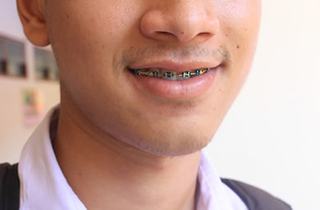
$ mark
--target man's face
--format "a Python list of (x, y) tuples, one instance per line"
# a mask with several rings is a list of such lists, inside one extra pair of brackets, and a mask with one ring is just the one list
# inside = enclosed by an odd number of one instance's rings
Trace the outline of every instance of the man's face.
[[(255, 47), (260, 15), (260, 0), (97, 0), (93, 1), (83, 0), (47, 0), (44, 7), (48, 33), (60, 70), (62, 97), (62, 105), (70, 106), (68, 110), (78, 110), (90, 124), (117, 140), (156, 155), (180, 155), (198, 151), (210, 141), (239, 90), (249, 70)], [(200, 74), (197, 68), (204, 68)]]

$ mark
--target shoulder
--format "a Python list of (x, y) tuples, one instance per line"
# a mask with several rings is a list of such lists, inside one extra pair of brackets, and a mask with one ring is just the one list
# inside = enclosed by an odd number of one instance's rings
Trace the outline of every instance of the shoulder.
[(236, 180), (221, 178), (222, 182), (225, 184), (240, 197), (243, 202), (245, 203), (249, 210), (292, 210), (292, 208), (287, 203), (265, 191), (251, 185)]

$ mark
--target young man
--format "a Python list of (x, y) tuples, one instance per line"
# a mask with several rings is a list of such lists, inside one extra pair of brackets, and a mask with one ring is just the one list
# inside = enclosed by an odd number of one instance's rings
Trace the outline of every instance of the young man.
[(248, 209), (271, 210), (290, 209), (286, 204), (259, 190), (241, 183), (220, 179), (210, 167), (201, 153), (201, 149), (205, 147), (213, 136), (243, 83), (250, 67), (256, 44), (260, 14), (260, 0), (254, 0), (94, 0), (18, 0), (18, 9), (26, 36), (34, 45), (45, 46), (51, 44), (60, 70), (61, 90), (61, 104), (51, 111), (29, 140), (23, 151), (18, 169), (20, 185), (19, 204), (21, 210), (128, 210), (244, 210)]

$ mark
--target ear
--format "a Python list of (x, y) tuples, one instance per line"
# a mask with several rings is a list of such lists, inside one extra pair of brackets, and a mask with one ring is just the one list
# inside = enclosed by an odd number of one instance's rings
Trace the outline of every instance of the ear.
[(48, 36), (46, 23), (44, 13), (44, 0), (17, 0), (17, 4), (19, 16), (22, 24), (23, 26), (24, 32), (28, 39), (34, 44), (40, 46), (45, 46), (49, 44), (50, 44)]

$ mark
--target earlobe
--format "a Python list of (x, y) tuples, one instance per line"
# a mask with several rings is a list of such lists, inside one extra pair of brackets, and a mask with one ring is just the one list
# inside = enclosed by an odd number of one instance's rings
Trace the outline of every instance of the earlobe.
[(46, 45), (50, 44), (48, 36), (46, 23), (44, 15), (43, 7), (42, 2), (43, 4), (43, 0), (17, 0), (17, 6), (20, 19), (23, 26), (24, 32), (25, 34), (32, 43), (39, 46), (46, 46)]

